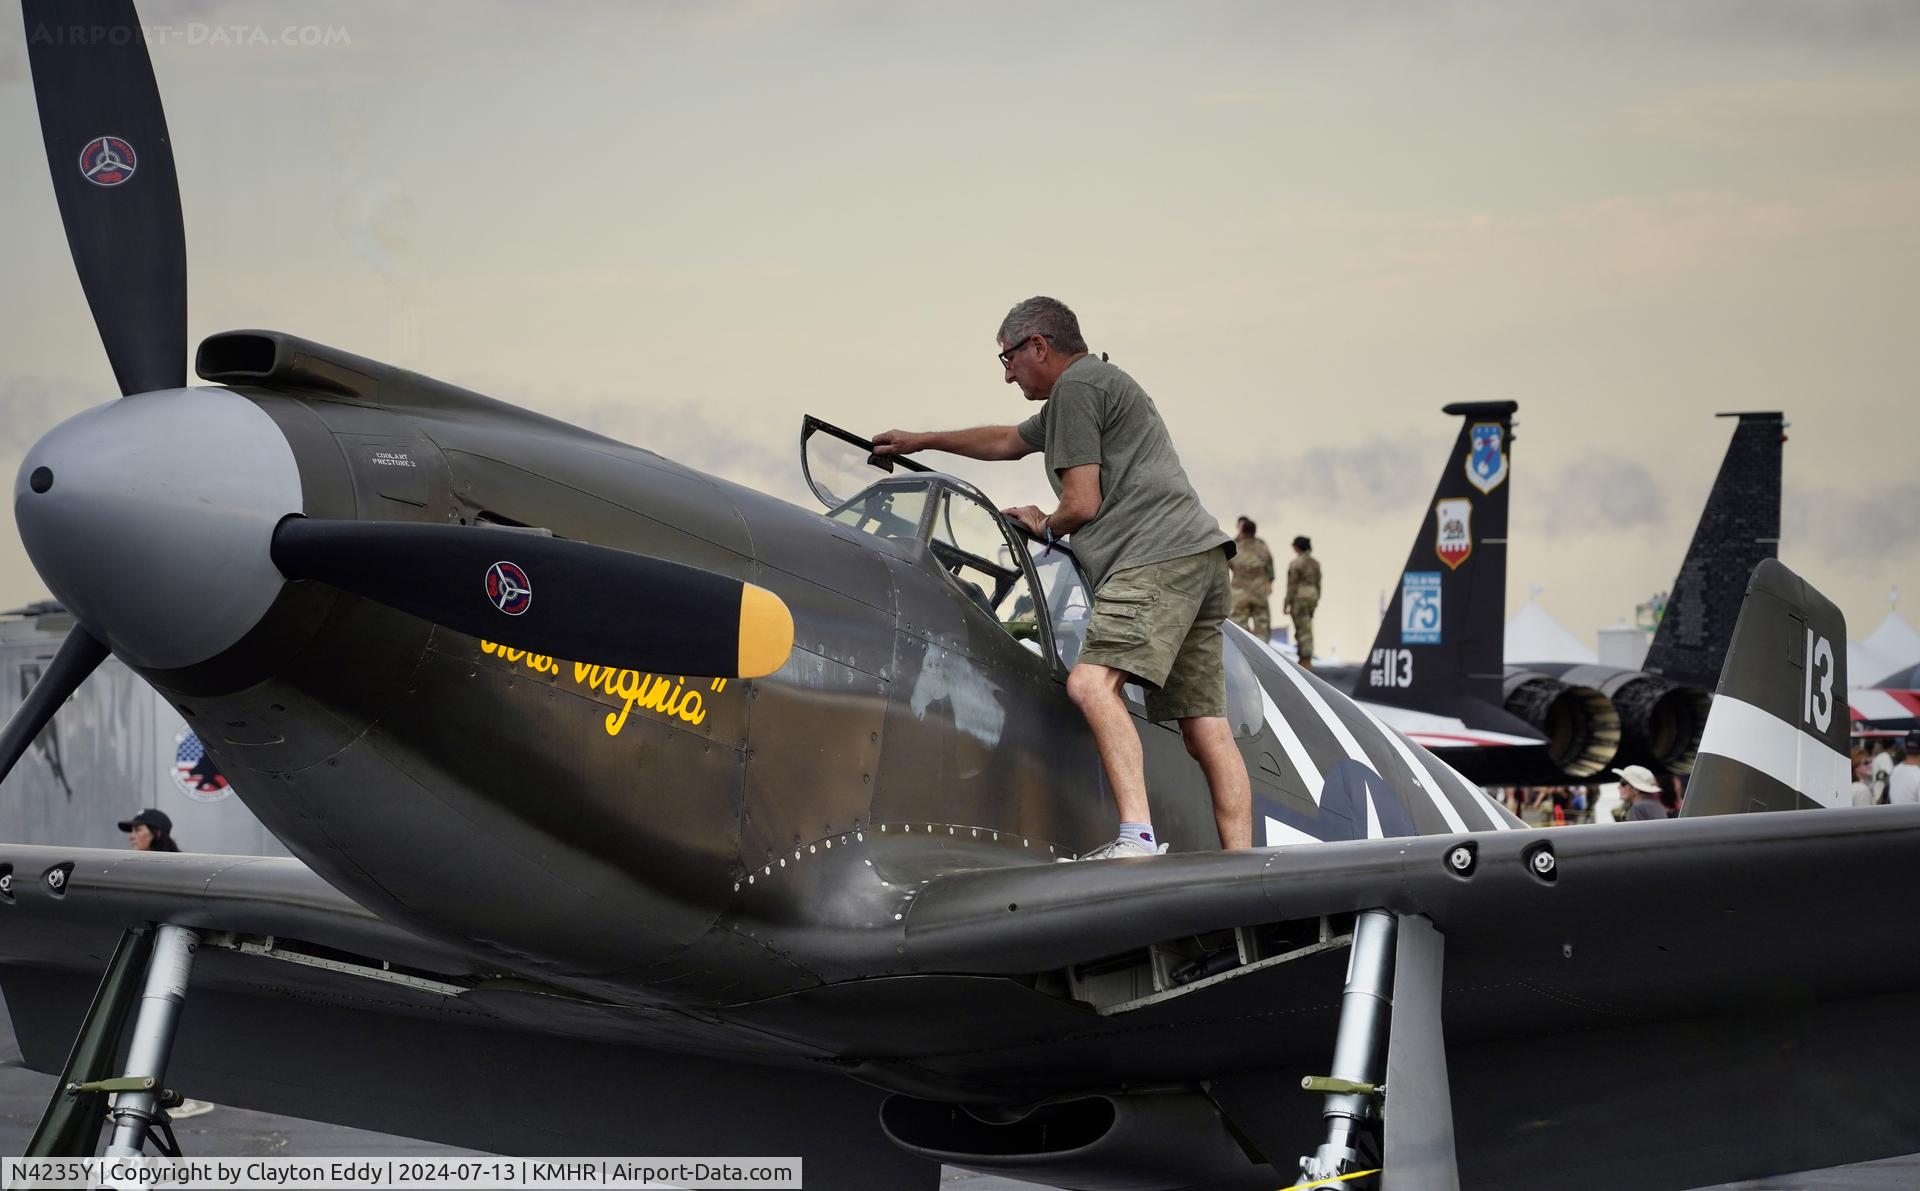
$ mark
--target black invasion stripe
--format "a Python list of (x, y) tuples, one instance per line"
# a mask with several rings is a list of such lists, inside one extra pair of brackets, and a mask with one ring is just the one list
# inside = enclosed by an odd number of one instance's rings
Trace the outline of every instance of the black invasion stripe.
[(1820, 804), (1773, 777), (1740, 761), (1718, 754), (1702, 753), (1689, 779), (1681, 813), (1683, 817), (1790, 810), (1823, 809)]
[[(1275, 706), (1321, 773), (1323, 779), (1338, 761), (1346, 758), (1347, 754), (1323, 719), (1281, 670), (1282, 663), (1265, 656), (1251, 655), (1249, 660)], [(1317, 801), (1320, 790), (1316, 787), (1312, 792)]]
[[(1452, 834), (1457, 830), (1443, 815), (1430, 795), (1409, 771), (1408, 765), (1386, 738), (1383, 729), (1377, 725), (1346, 696), (1311, 675), (1307, 675), (1308, 681), (1316, 684), (1316, 689), (1361, 747), (1366, 760), (1400, 796), (1420, 834)], [(1471, 827), (1471, 820), (1462, 819)]]
[(1480, 821), (1484, 821), (1485, 827), (1497, 830), (1515, 825), (1507, 821), (1513, 817), (1430, 753), (1416, 747), (1413, 752), (1471, 829), (1481, 830)]

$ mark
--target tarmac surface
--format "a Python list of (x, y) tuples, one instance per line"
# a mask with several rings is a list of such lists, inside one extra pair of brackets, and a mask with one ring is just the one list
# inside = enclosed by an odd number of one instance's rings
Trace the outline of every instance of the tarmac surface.
[[(474, 1151), (251, 1110), (214, 1106), (208, 1112), (175, 1121), (174, 1130), (184, 1154), (231, 1157), (380, 1156), (464, 1156)], [(0, 1155), (19, 1155), (32, 1135), (52, 1091), (56, 1078), (25, 1069), (4, 1006), (0, 1001)], [(1920, 1186), (1920, 1154), (1779, 1177), (1724, 1184), (1696, 1191), (1892, 1191)], [(952, 1168), (942, 1169), (941, 1191), (1032, 1191), (1034, 1184)], [(1629, 1175), (1622, 1185), (1635, 1185)]]

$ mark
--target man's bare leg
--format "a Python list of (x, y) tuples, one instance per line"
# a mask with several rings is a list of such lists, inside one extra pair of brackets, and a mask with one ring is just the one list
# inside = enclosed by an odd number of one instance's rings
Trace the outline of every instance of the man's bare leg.
[(1122, 823), (1148, 823), (1152, 819), (1146, 791), (1142, 744), (1121, 691), (1130, 676), (1123, 670), (1083, 661), (1071, 670), (1067, 684), (1068, 694), (1089, 723)]
[(1201, 765), (1210, 786), (1221, 845), (1224, 849), (1252, 848), (1251, 801), (1250, 781), (1241, 753), (1234, 741), (1230, 726), (1224, 717), (1183, 718), (1179, 722), (1188, 751)]

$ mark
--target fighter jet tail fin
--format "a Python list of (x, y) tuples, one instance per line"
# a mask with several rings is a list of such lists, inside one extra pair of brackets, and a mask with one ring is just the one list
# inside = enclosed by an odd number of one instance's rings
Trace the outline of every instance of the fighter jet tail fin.
[(1377, 636), (1359, 674), (1354, 693), (1363, 700), (1427, 708), (1443, 707), (1464, 697), (1498, 707), (1502, 705), (1507, 532), (1514, 401), (1451, 404), (1443, 410), (1463, 420)]
[(1777, 557), (1781, 512), (1781, 482), (1785, 419), (1779, 411), (1719, 415), (1739, 419), (1642, 668), (1675, 682), (1710, 689), (1720, 675), (1733, 633), (1743, 585), (1761, 561)]
[(1847, 804), (1850, 787), (1845, 620), (1838, 608), (1811, 585), (1776, 560), (1766, 558), (1752, 572), (1681, 811), (1686, 816), (1832, 807)]

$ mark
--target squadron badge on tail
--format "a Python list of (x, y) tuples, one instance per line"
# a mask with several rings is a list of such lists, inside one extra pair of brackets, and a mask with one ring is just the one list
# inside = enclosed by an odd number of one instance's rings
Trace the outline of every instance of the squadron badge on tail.
[(1466, 461), (1466, 472), (1470, 483), (1482, 493), (1490, 493), (1506, 480), (1508, 473), (1508, 463), (1504, 452), (1503, 427), (1497, 423), (1477, 423), (1472, 426), (1470, 451)]

